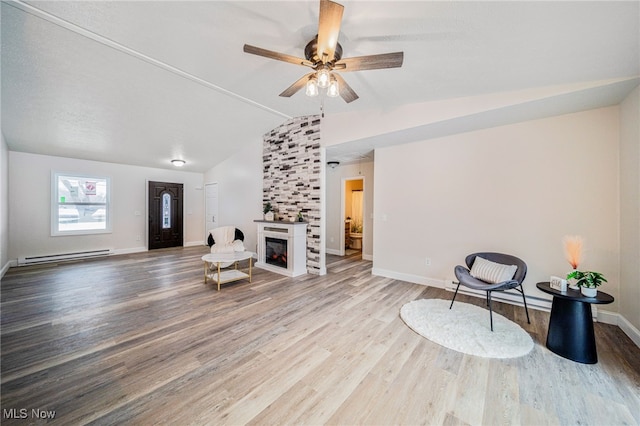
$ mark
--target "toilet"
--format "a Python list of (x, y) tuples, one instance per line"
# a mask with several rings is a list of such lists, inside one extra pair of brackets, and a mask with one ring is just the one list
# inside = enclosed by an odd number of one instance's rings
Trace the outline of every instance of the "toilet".
[(351, 249), (360, 250), (362, 249), (362, 233), (350, 233), (349, 236), (351, 241), (350, 246)]

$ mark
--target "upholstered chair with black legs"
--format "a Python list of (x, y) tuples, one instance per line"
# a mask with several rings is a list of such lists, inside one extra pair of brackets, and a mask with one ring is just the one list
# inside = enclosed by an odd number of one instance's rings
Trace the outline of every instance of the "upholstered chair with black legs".
[(473, 289), (484, 291), (486, 292), (487, 305), (490, 313), (490, 319), (491, 331), (493, 331), (493, 324), (491, 300), (491, 293), (495, 291), (505, 291), (513, 289), (519, 292), (522, 296), (528, 323), (530, 323), (526, 299), (522, 285), (527, 273), (527, 266), (524, 261), (514, 256), (506, 254), (489, 252), (469, 254), (465, 260), (467, 267), (457, 265), (454, 271), (458, 281), (457, 286), (450, 307), (452, 307), (459, 289), (460, 285)]

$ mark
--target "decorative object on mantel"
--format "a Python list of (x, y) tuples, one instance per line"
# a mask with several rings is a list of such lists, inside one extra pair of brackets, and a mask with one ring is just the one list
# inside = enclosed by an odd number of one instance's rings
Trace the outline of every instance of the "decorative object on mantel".
[(273, 221), (274, 219), (274, 213), (273, 208), (270, 202), (266, 202), (263, 208), (264, 218), (264, 219), (268, 221)]
[(563, 242), (564, 246), (565, 256), (572, 268), (572, 272), (568, 273), (567, 276), (568, 283), (570, 288), (574, 290), (579, 290), (575, 279), (570, 279), (569, 276), (575, 271), (576, 271), (582, 259), (584, 241), (581, 236), (570, 236), (568, 235), (563, 238)]
[(517, 324), (498, 314), (494, 314), (494, 331), (491, 330), (486, 320), (486, 310), (475, 305), (459, 302), (450, 311), (449, 301), (440, 299), (419, 299), (405, 304), (400, 311), (400, 316), (407, 326), (420, 335), (438, 344), (450, 349), (467, 354), (489, 358), (512, 358), (526, 355), (535, 347), (530, 335)]
[(301, 210), (298, 214), (297, 217), (298, 222), (303, 222), (304, 220), (304, 218)]
[(597, 297), (597, 287), (603, 284), (603, 282), (607, 282), (606, 278), (604, 277), (602, 273), (590, 271), (583, 271), (575, 270), (567, 276), (568, 280), (570, 278), (577, 280), (577, 285), (580, 289), (581, 293), (586, 297)]

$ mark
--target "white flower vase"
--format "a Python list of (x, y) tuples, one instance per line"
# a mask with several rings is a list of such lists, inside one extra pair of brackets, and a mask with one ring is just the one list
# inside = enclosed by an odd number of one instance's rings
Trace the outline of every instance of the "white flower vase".
[(582, 287), (580, 288), (582, 295), (584, 295), (586, 297), (596, 297), (597, 295), (597, 288), (592, 288)]
[(270, 211), (264, 214), (264, 219), (268, 221), (273, 221), (274, 219), (274, 212), (272, 211)]

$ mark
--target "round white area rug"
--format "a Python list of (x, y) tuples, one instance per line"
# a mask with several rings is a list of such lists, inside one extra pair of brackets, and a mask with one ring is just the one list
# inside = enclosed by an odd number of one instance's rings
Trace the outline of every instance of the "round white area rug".
[(498, 314), (493, 312), (494, 332), (490, 328), (489, 310), (477, 306), (456, 301), (449, 310), (451, 301), (439, 299), (419, 299), (406, 304), (400, 309), (400, 315), (404, 322), (413, 330), (422, 336), (432, 341), (450, 349), (467, 354), (489, 358), (511, 358), (523, 356), (530, 352), (534, 346), (531, 336), (517, 324)]

